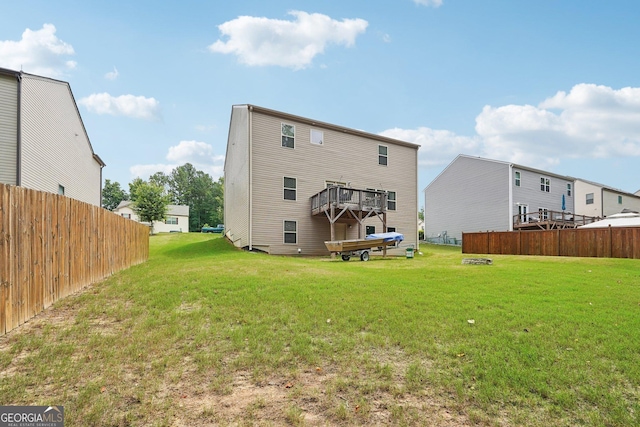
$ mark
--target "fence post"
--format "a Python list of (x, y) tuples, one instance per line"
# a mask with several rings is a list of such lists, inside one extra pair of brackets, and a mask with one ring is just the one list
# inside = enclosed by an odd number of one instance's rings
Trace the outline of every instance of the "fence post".
[(612, 249), (613, 244), (612, 237), (612, 227), (610, 223), (608, 227), (609, 243), (608, 247), (609, 245), (608, 256), (606, 257), (611, 257), (613, 253), (613, 247)]

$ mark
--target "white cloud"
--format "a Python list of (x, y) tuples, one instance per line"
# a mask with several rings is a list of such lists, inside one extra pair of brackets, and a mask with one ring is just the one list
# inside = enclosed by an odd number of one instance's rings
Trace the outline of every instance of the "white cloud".
[(114, 80), (118, 78), (119, 74), (119, 73), (116, 67), (114, 67), (113, 71), (106, 73), (104, 77), (109, 80)]
[(180, 164), (183, 164), (188, 162), (193, 164), (200, 163), (212, 163), (218, 161), (224, 160), (224, 156), (218, 156), (214, 154), (213, 147), (209, 144), (203, 142), (193, 141), (182, 141), (176, 146), (170, 147), (167, 156), (166, 155), (167, 160)]
[(407, 129), (389, 129), (380, 134), (421, 145), (419, 153), (419, 164), (424, 167), (439, 167), (447, 164), (459, 154), (477, 155), (489, 158), (517, 163), (549, 170), (559, 164), (563, 158), (598, 158), (640, 156), (640, 88), (624, 88), (617, 90), (609, 87), (590, 84), (577, 84), (568, 93), (560, 91), (536, 105), (507, 105), (498, 107), (486, 106), (476, 118), (476, 136), (461, 136), (446, 130), (434, 130), (429, 128)]
[(497, 108), (486, 106), (476, 120), (476, 131), (484, 142), (484, 152), (489, 156), (525, 164), (542, 167), (555, 165), (563, 158), (598, 158), (622, 156), (640, 156), (640, 88), (625, 88), (617, 90), (608, 87), (589, 84), (577, 84), (568, 94), (562, 91), (534, 106), (509, 105)]
[(420, 5), (438, 7), (442, 5), (443, 1), (441, 0), (413, 0), (415, 4)]
[(216, 155), (212, 146), (206, 143), (192, 140), (193, 141), (181, 141), (178, 145), (170, 147), (166, 159), (171, 163), (165, 164), (139, 165), (134, 165), (129, 169), (133, 177), (139, 177), (146, 179), (153, 174), (157, 172), (163, 172), (166, 174), (170, 174), (172, 170), (179, 166), (190, 163), (198, 170), (200, 170), (210, 175), (212, 179), (216, 180), (223, 175), (224, 159), (224, 155)]
[(480, 148), (480, 140), (476, 137), (471, 137), (461, 136), (447, 130), (436, 130), (425, 127), (421, 127), (417, 129), (402, 129), (396, 128), (383, 131), (380, 135), (408, 142), (412, 142), (421, 145), (418, 155), (419, 166), (431, 167), (438, 166), (449, 163), (454, 157), (461, 153), (474, 153)]
[(362, 19), (345, 19), (338, 21), (319, 13), (310, 14), (302, 11), (292, 11), (288, 13), (296, 19), (292, 21), (273, 19), (262, 17), (242, 16), (217, 26), (222, 35), (228, 37), (227, 41), (218, 40), (209, 46), (210, 51), (217, 53), (234, 54), (238, 57), (240, 62), (250, 66), (262, 66), (275, 65), (290, 68), (297, 70), (306, 68), (311, 64), (315, 56), (324, 52), (326, 46), (332, 43), (349, 47), (353, 45), (357, 36), (367, 30), (368, 22)]
[(106, 114), (151, 120), (158, 120), (160, 117), (160, 106), (158, 101), (154, 98), (147, 98), (143, 96), (123, 95), (115, 97), (107, 93), (91, 94), (90, 96), (79, 99), (78, 104), (85, 106), (90, 111), (97, 114)]
[(41, 29), (34, 31), (27, 28), (23, 33), (20, 41), (0, 41), (0, 67), (16, 70), (22, 70), (29, 73), (51, 77), (59, 77), (64, 76), (65, 72), (74, 69), (77, 63), (67, 57), (75, 54), (73, 47), (69, 44), (57, 38), (55, 25), (45, 23)]

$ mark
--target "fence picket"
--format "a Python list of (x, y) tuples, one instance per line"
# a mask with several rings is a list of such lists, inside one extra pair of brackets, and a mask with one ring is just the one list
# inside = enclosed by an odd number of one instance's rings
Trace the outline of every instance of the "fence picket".
[(629, 258), (640, 259), (640, 227), (608, 227), (603, 228), (544, 230), (463, 233), (462, 246), (462, 253), (475, 254), (539, 255), (544, 256), (594, 257), (615, 258)]
[(0, 336), (17, 327), (58, 300), (116, 272), (147, 260), (149, 251), (149, 236), (148, 227), (117, 215), (98, 207), (63, 196), (0, 183)]

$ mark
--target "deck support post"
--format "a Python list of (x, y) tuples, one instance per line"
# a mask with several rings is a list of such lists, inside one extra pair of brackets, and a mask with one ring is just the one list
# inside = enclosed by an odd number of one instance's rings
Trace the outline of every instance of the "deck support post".
[[(330, 210), (331, 214), (330, 219), (330, 240), (333, 241), (335, 240), (335, 222), (334, 218), (335, 212), (335, 207), (333, 203), (331, 203), (331, 207)], [(331, 259), (335, 259), (336, 255), (336, 254), (332, 252), (331, 255)]]

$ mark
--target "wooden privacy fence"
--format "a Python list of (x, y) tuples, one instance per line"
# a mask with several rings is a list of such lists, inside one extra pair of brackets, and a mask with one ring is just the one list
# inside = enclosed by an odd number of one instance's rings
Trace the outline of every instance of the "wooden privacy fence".
[(540, 255), (547, 256), (629, 258), (640, 259), (640, 227), (609, 227), (605, 228), (587, 228), (528, 231), (463, 233), (462, 244), (462, 252), (472, 254)]
[(0, 184), (0, 334), (4, 334), (33, 317), (58, 300), (92, 283), (100, 280), (118, 271), (147, 260), (149, 248), (149, 230), (147, 226), (121, 217), (102, 208), (62, 196), (8, 185)]

